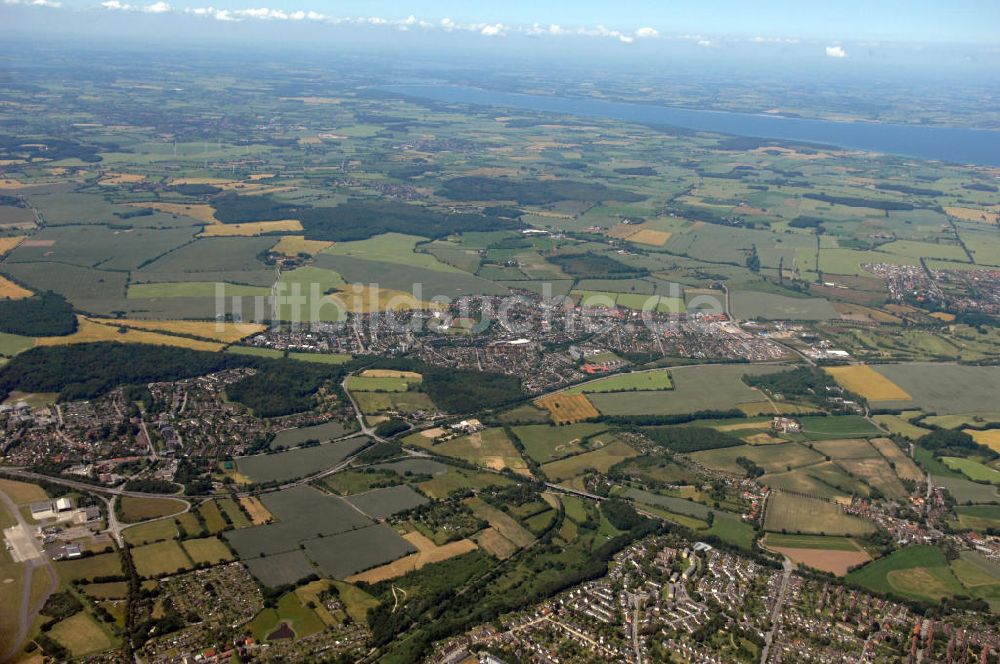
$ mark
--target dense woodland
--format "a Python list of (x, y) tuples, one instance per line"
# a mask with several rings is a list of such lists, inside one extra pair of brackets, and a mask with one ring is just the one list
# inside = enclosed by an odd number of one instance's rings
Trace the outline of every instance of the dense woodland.
[(48, 291), (34, 296), (18, 300), (0, 300), (0, 332), (29, 336), (62, 336), (71, 334), (76, 331), (77, 325), (72, 306), (62, 295)]
[(392, 232), (436, 238), (463, 232), (498, 230), (516, 228), (516, 222), (499, 215), (488, 216), (442, 212), (428, 207), (386, 200), (352, 200), (334, 207), (295, 206), (277, 201), (267, 196), (244, 196), (228, 193), (212, 199), (216, 217), (224, 223), (241, 223), (294, 218), (302, 222), (306, 239), (343, 242), (366, 239), (376, 235)]
[(632, 202), (643, 200), (644, 196), (626, 190), (611, 188), (599, 183), (564, 180), (513, 180), (472, 176), (465, 176), (451, 179), (444, 183), (440, 192), (444, 196), (453, 200), (464, 201), (513, 201), (520, 205), (544, 205), (569, 200), (593, 203), (609, 200)]
[(58, 393), (61, 400), (87, 399), (99, 396), (118, 386), (185, 379), (227, 369), (244, 367), (257, 369), (257, 373), (227, 388), (227, 397), (250, 408), (260, 417), (270, 417), (304, 411), (314, 407), (313, 396), (323, 384), (338, 378), (345, 371), (343, 367), (192, 350), (166, 346), (100, 342), (90, 344), (38, 347), (20, 354), (0, 369), (0, 393), (4, 398), (12, 391)]
[(668, 426), (664, 427), (650, 427), (644, 428), (640, 431), (656, 444), (667, 448), (675, 452), (683, 453), (739, 446), (743, 444), (741, 440), (727, 433), (706, 427), (688, 426)]

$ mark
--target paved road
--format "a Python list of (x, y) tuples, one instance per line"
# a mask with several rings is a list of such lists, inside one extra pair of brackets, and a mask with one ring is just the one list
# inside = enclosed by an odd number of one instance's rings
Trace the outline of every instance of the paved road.
[[(29, 542), (35, 551), (35, 556), (23, 562), (25, 566), (21, 599), (18, 608), (18, 632), (13, 642), (8, 644), (6, 650), (0, 650), (0, 662), (5, 662), (13, 658), (26, 638), (35, 617), (48, 598), (57, 588), (58, 578), (49, 559), (36, 539), (32, 536)], [(33, 577), (37, 569), (49, 575), (49, 585), (38, 601), (37, 606), (30, 606)], [(22, 529), (30, 533), (32, 528), (26, 521), (15, 503), (4, 492), (0, 491), (0, 502), (4, 503)], [(8, 598), (3, 609), (9, 610), (9, 600), (14, 598)]]
[(780, 623), (782, 608), (783, 610), (788, 585), (791, 575), (795, 568), (794, 563), (786, 557), (783, 563), (783, 572), (778, 594), (771, 616), (771, 622), (769, 631), (765, 635), (765, 644), (761, 654), (760, 664), (767, 664), (770, 649), (774, 635), (777, 630)]

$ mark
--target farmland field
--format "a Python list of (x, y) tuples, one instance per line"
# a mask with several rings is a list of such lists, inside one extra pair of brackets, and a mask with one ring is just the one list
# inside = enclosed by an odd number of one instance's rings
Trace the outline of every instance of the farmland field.
[(764, 526), (766, 530), (781, 533), (832, 535), (862, 535), (873, 531), (874, 527), (871, 523), (860, 518), (845, 514), (839, 505), (823, 500), (775, 491), (768, 500)]
[(239, 472), (247, 476), (252, 482), (259, 483), (288, 480), (308, 475), (338, 464), (364, 447), (371, 441), (362, 435), (351, 439), (276, 453), (236, 458), (236, 464)]
[(948, 596), (962, 593), (964, 589), (952, 573), (944, 556), (938, 548), (930, 546), (912, 546), (897, 551), (886, 557), (875, 561), (847, 575), (847, 581), (880, 593), (895, 594), (910, 599), (925, 599), (936, 600)]
[(890, 433), (903, 436), (912, 440), (915, 440), (928, 433), (930, 430), (913, 424), (906, 420), (896, 415), (879, 414), (873, 416), (874, 421), (889, 430)]
[(763, 546), (786, 556), (794, 562), (842, 576), (846, 575), (850, 568), (870, 561), (872, 557), (850, 539), (839, 537), (807, 536), (799, 535), (784, 535), (768, 533)]
[(878, 364), (874, 369), (897, 385), (912, 397), (912, 402), (898, 402), (890, 400), (884, 402), (887, 407), (894, 407), (898, 403), (903, 407), (917, 406), (940, 415), (976, 411), (988, 411), (996, 407), (995, 395), (1000, 392), (1000, 366), (973, 366), (943, 363)]
[(244, 561), (258, 556), (262, 553), (268, 555), (285, 552), (297, 548), (300, 541), (311, 538), (328, 536), (342, 532), (371, 525), (371, 520), (361, 514), (341, 498), (329, 495), (308, 486), (299, 486), (292, 489), (262, 495), (261, 501), (274, 517), (275, 523), (228, 531), (223, 534)]
[(973, 481), (979, 481), (988, 482), (992, 484), (1000, 484), (1000, 472), (975, 461), (968, 459), (952, 457), (942, 457), (941, 460), (950, 468), (958, 471)]
[(737, 319), (748, 320), (756, 319), (775, 320), (796, 320), (811, 321), (835, 319), (840, 316), (827, 299), (813, 298), (790, 297), (776, 294), (750, 291), (738, 291), (731, 294), (733, 314)]
[(911, 395), (888, 378), (871, 367), (866, 365), (848, 365), (850, 366), (830, 367), (825, 369), (844, 389), (859, 394), (870, 401), (911, 401)]
[(346, 500), (365, 514), (375, 519), (383, 519), (398, 513), (426, 504), (428, 500), (408, 486), (393, 487), (377, 489), (361, 494), (352, 496)]
[(484, 429), (476, 433), (451, 439), (440, 443), (434, 443), (419, 433), (408, 436), (404, 442), (425, 448), (437, 454), (458, 458), (479, 466), (495, 470), (510, 469), (522, 474), (528, 474), (527, 464), (502, 428)]
[(335, 421), (331, 421), (323, 424), (282, 430), (277, 433), (271, 443), (271, 449), (282, 447), (294, 447), (308, 440), (316, 440), (323, 442), (339, 438), (346, 434), (347, 430), (343, 423)]
[(841, 415), (837, 416), (805, 416), (798, 418), (804, 435), (813, 440), (819, 440), (831, 438), (846, 438), (878, 435), (882, 432), (862, 416), (854, 415)]
[(185, 502), (177, 499), (146, 497), (140, 498), (128, 496), (121, 496), (120, 501), (121, 520), (128, 522), (134, 522), (163, 517), (175, 514), (184, 510), (187, 506)]
[(81, 579), (90, 579), (103, 576), (117, 576), (122, 574), (119, 553), (106, 553), (94, 556), (71, 560), (66, 560), (55, 563), (56, 570), (61, 578), (69, 581)]
[(294, 550), (265, 557), (256, 557), (244, 560), (250, 572), (264, 585), (272, 588), (295, 582), (316, 573), (316, 569), (301, 550)]
[(224, 561), (228, 561), (234, 559), (234, 555), (222, 541), (215, 537), (207, 537), (207, 538), (184, 540), (182, 543), (183, 548), (195, 565), (202, 563), (210, 564), (214, 565)]
[(537, 407), (548, 410), (553, 421), (557, 424), (569, 424), (596, 417), (600, 414), (588, 398), (582, 394), (572, 395), (559, 393), (537, 399), (534, 403)]
[(54, 625), (49, 632), (49, 636), (69, 650), (76, 657), (81, 657), (93, 653), (97, 653), (109, 649), (113, 644), (109, 636), (91, 616), (88, 612), (82, 611)]
[(615, 440), (602, 447), (591, 451), (548, 463), (541, 466), (541, 470), (551, 481), (558, 482), (564, 481), (581, 474), (587, 469), (592, 468), (603, 473), (622, 461), (639, 453), (620, 440)]
[(979, 444), (988, 447), (996, 452), (1000, 453), (1000, 429), (977, 430), (975, 429), (964, 429), (964, 432), (972, 436), (975, 441)]
[(177, 528), (173, 519), (161, 519), (141, 524), (128, 528), (122, 531), (123, 537), (125, 541), (134, 546), (158, 541), (171, 539), (177, 536)]
[(470, 498), (467, 503), (475, 515), (489, 522), (491, 527), (506, 539), (517, 547), (522, 548), (531, 544), (535, 539), (533, 535), (522, 527), (513, 517), (478, 498)]
[(672, 388), (672, 383), (668, 369), (658, 369), (656, 370), (618, 374), (572, 387), (565, 391), (566, 394), (620, 392), (660, 390), (668, 390)]
[(910, 457), (894, 442), (890, 439), (886, 438), (874, 438), (870, 442), (893, 466), (894, 472), (902, 479), (920, 482), (923, 478), (923, 474)]
[(961, 527), (983, 531), (989, 528), (1000, 529), (1000, 505), (970, 505), (966, 506), (959, 506), (955, 508), (958, 515), (958, 520)]
[(585, 440), (606, 431), (606, 427), (600, 424), (580, 423), (561, 426), (541, 425), (530, 425), (515, 427), (512, 430), (524, 447), (527, 454), (536, 461), (541, 464), (575, 454), (586, 451), (583, 444)]
[(324, 573), (333, 578), (342, 579), (362, 571), (388, 563), (416, 551), (412, 544), (398, 535), (394, 530), (384, 525), (378, 524), (367, 527), (305, 542), (305, 551)]
[(797, 443), (780, 444), (757, 446), (746, 445), (702, 451), (691, 453), (692, 458), (709, 468), (743, 475), (745, 471), (735, 460), (740, 457), (748, 458), (768, 472), (778, 472), (815, 464), (824, 460), (819, 453)]
[(760, 392), (745, 385), (740, 378), (745, 374), (757, 375), (783, 371), (785, 367), (773, 365), (713, 365), (709, 366), (677, 367), (671, 370), (674, 389), (667, 391), (632, 392), (593, 394), (588, 397), (601, 413), (608, 415), (682, 414), (711, 409), (723, 410), (735, 407), (742, 403), (761, 401)]
[(406, 392), (411, 382), (419, 382), (419, 378), (415, 379), (399, 377), (386, 377), (364, 376), (349, 376), (346, 382), (346, 387), (353, 392)]
[(477, 548), (476, 542), (466, 539), (454, 541), (442, 546), (438, 546), (421, 534), (414, 532), (403, 536), (403, 538), (417, 548), (417, 552), (403, 557), (392, 562), (349, 577), (345, 580), (352, 583), (362, 581), (371, 584), (398, 577), (419, 569), (428, 564), (439, 562), (473, 551)]
[(177, 541), (170, 540), (146, 545), (134, 548), (132, 552), (137, 572), (144, 577), (154, 577), (166, 574), (173, 574), (181, 570), (190, 568), (192, 563)]

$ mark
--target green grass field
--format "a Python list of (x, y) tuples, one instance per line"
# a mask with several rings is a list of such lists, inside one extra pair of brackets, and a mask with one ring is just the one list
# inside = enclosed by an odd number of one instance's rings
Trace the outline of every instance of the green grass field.
[(1000, 472), (975, 461), (969, 459), (953, 457), (941, 457), (942, 462), (948, 467), (961, 473), (974, 481), (981, 481), (988, 482), (992, 484), (1000, 484)]
[(615, 440), (602, 448), (542, 465), (541, 470), (552, 482), (563, 482), (583, 473), (587, 469), (592, 468), (600, 472), (606, 472), (613, 466), (630, 457), (638, 455), (636, 451), (623, 442)]
[(115, 553), (107, 553), (90, 557), (56, 562), (55, 567), (61, 578), (68, 581), (83, 579), (89, 579), (102, 576), (115, 576), (123, 574), (119, 555)]
[(415, 381), (411, 379), (390, 377), (349, 376), (346, 382), (346, 387), (353, 392), (404, 392), (408, 390), (408, 385)]
[(279, 628), (282, 623), (286, 623), (294, 632), (296, 639), (301, 639), (321, 631), (324, 627), (323, 623), (315, 612), (303, 604), (300, 598), (293, 592), (289, 592), (279, 598), (276, 608), (265, 608), (249, 623), (248, 628), (258, 642), (266, 642), (269, 635)]
[(135, 546), (158, 541), (171, 539), (177, 536), (177, 528), (173, 519), (162, 519), (153, 522), (141, 524), (123, 530), (123, 537), (126, 542)]
[(668, 369), (660, 369), (651, 371), (634, 372), (619, 374), (575, 386), (565, 391), (569, 394), (623, 392), (661, 390), (671, 390), (673, 386)]
[(225, 543), (214, 537), (209, 537), (198, 539), (186, 540), (182, 542), (183, 548), (195, 565), (202, 563), (214, 565), (224, 561), (233, 560), (235, 557)]
[(171, 540), (146, 545), (134, 548), (132, 552), (137, 572), (144, 577), (154, 577), (167, 574), (173, 574), (191, 567), (191, 562), (187, 555), (176, 541)]
[(839, 505), (824, 500), (774, 491), (768, 499), (764, 528), (770, 532), (800, 534), (833, 535), (863, 535), (873, 531), (874, 527), (870, 522), (851, 515), (845, 514)]
[(524, 447), (526, 454), (541, 464), (586, 451), (583, 442), (592, 437), (599, 439), (601, 434), (607, 430), (607, 426), (591, 423), (579, 423), (565, 426), (540, 425), (514, 426), (512, 430)]
[(961, 527), (979, 530), (985, 530), (989, 528), (1000, 528), (1000, 505), (965, 505), (956, 507), (956, 512), (958, 515), (958, 520)]
[(943, 554), (938, 548), (931, 546), (911, 546), (899, 550), (884, 558), (874, 561), (847, 575), (847, 582), (884, 594), (894, 594), (908, 599), (925, 600), (937, 600), (948, 596), (962, 593), (965, 589), (953, 575)]

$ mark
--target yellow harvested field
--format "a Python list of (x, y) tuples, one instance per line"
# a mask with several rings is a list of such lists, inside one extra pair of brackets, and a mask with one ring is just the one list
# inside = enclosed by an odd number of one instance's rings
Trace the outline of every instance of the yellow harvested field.
[(964, 432), (972, 436), (976, 443), (986, 446), (995, 451), (1000, 452), (1000, 429), (979, 430), (971, 429), (964, 429)]
[(671, 237), (671, 232), (649, 229), (643, 229), (632, 235), (626, 239), (631, 242), (655, 246), (663, 246)]
[(867, 365), (848, 365), (850, 366), (828, 367), (823, 369), (829, 374), (846, 390), (859, 394), (871, 401), (889, 401), (912, 400), (911, 395), (884, 376)]
[(117, 319), (112, 320), (93, 319), (102, 324), (130, 327), (134, 329), (195, 336), (225, 343), (233, 343), (246, 337), (266, 330), (266, 326), (261, 324), (206, 321)]
[(305, 240), (303, 235), (296, 235), (282, 237), (278, 243), (271, 250), (272, 252), (286, 256), (296, 256), (300, 254), (306, 254), (311, 256), (321, 252), (334, 244), (332, 242), (315, 240)]
[(257, 497), (251, 496), (244, 496), (239, 499), (241, 504), (247, 511), (253, 524), (256, 525), (263, 525), (271, 522), (273, 518), (270, 512)]
[(198, 237), (258, 236), (271, 233), (303, 231), (301, 223), (297, 220), (278, 220), (276, 221), (268, 221), (247, 223), (227, 224), (214, 223), (205, 227)]
[(957, 317), (953, 314), (945, 312), (933, 312), (929, 314), (930, 317), (935, 318), (944, 322), (953, 322)]
[(543, 397), (535, 401), (534, 405), (549, 411), (552, 419), (557, 425), (572, 423), (599, 416), (599, 412), (584, 394), (574, 394), (570, 395), (560, 393)]
[(21, 189), (33, 186), (29, 184), (25, 184), (15, 180), (9, 179), (0, 179), (0, 189)]
[(374, 583), (398, 577), (419, 569), (428, 564), (440, 562), (472, 551), (478, 548), (475, 542), (468, 539), (464, 539), (452, 542), (439, 547), (419, 532), (411, 532), (402, 537), (419, 549), (417, 553), (411, 554), (395, 561), (346, 578), (346, 582), (355, 583), (361, 581), (369, 583)]
[(421, 309), (442, 309), (445, 305), (418, 300), (412, 294), (397, 290), (373, 288), (368, 286), (361, 286), (329, 295), (326, 299), (336, 303), (347, 312), (360, 314), (367, 313)]
[(274, 173), (256, 173), (248, 176), (248, 179), (255, 182), (260, 180), (271, 179), (277, 175)]
[(98, 182), (99, 185), (110, 186), (125, 184), (136, 183), (141, 182), (145, 180), (145, 176), (137, 174), (119, 173), (107, 172)]
[(65, 336), (45, 337), (37, 338), (35, 342), (36, 346), (48, 346), (105, 341), (114, 341), (122, 343), (137, 343), (174, 346), (198, 350), (219, 351), (225, 346), (219, 343), (203, 341), (140, 330), (122, 328), (114, 324), (102, 324), (89, 319), (78, 317), (78, 330), (73, 334)]
[(420, 380), (423, 376), (416, 372), (396, 370), (380, 369), (371, 369), (362, 371), (360, 375), (365, 377), (382, 378), (399, 378)]
[(26, 289), (4, 277), (0, 275), (0, 299), (9, 299), (14, 300), (29, 297), (34, 293)]
[(621, 223), (609, 228), (605, 233), (608, 237), (619, 239), (625, 239), (638, 232), (639, 228), (635, 225), (631, 224), (625, 224)]
[(950, 216), (963, 221), (976, 222), (997, 225), (1000, 221), (1000, 213), (984, 210), (969, 208), (945, 206), (943, 210)]
[(174, 178), (170, 180), (170, 185), (208, 185), (217, 186), (227, 184), (233, 182), (231, 179), (202, 177), (186, 177), (182, 178)]
[(10, 237), (0, 237), (0, 257), (18, 246), (25, 238), (25, 236), (12, 236)]
[(140, 203), (129, 203), (128, 205), (139, 208), (147, 208), (173, 215), (184, 216), (204, 222), (208, 224), (217, 224), (221, 223), (214, 216), (214, 208), (206, 204), (188, 204), (157, 202), (144, 202)]

